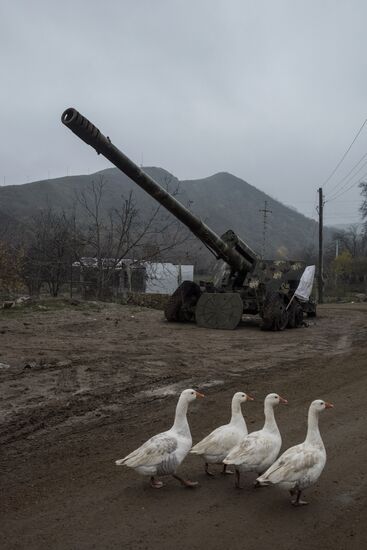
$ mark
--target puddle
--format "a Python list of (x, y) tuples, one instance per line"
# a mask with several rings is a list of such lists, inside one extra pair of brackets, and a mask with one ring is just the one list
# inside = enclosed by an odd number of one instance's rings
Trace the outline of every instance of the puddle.
[(335, 496), (335, 500), (336, 500), (341, 504), (345, 506), (348, 506), (355, 503), (355, 499), (351, 494), (347, 493), (340, 493)]
[(145, 364), (149, 366), (164, 367), (168, 366), (167, 362), (166, 362), (159, 360), (153, 360), (155, 361), (150, 360), (149, 361), (145, 361)]
[(351, 341), (348, 335), (343, 335), (338, 339), (335, 350), (334, 355), (342, 353), (346, 351), (350, 348), (351, 344)]
[(181, 381), (177, 383), (167, 385), (151, 390), (147, 390), (140, 392), (136, 395), (137, 398), (142, 397), (162, 397), (172, 395), (176, 395), (183, 390), (192, 386), (201, 390), (204, 390), (211, 387), (219, 386), (224, 384), (224, 380), (215, 380), (204, 382), (197, 381), (194, 385), (192, 379), (187, 379)]
[(206, 389), (207, 388), (213, 387), (215, 386), (224, 385), (225, 382), (222, 380), (214, 380), (209, 382), (205, 382), (201, 384), (200, 383), (200, 388)]

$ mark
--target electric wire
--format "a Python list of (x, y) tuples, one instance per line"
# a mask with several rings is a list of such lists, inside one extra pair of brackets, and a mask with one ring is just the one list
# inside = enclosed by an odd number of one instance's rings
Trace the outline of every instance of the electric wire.
[(367, 178), (367, 171), (363, 176), (355, 181), (348, 187), (343, 191), (339, 190), (340, 192), (335, 196), (333, 196), (326, 201), (327, 202), (332, 202), (337, 199), (339, 198), (350, 190), (356, 185), (363, 182), (363, 180)]
[(348, 148), (342, 156), (340, 160), (330, 174), (325, 180), (320, 187), (324, 187), (330, 180), (336, 172), (348, 154), (351, 149), (358, 138), (363, 129), (367, 122), (367, 118), (366, 118)]
[(353, 177), (354, 177), (367, 165), (367, 161), (362, 165), (354, 175), (350, 178), (349, 177), (351, 174), (357, 167), (367, 156), (367, 151), (359, 160), (343, 178), (338, 182), (329, 190), (329, 194), (338, 193), (337, 189), (341, 183), (342, 183), (348, 178), (349, 178), (347, 182), (339, 189), (339, 191), (345, 187)]
[[(349, 184), (351, 183), (353, 179), (361, 170), (367, 166), (367, 161), (366, 161), (354, 176), (347, 181), (340, 189), (336, 191), (332, 194), (328, 196), (327, 202), (329, 202), (343, 195), (344, 193), (344, 188), (345, 192), (350, 189), (355, 185), (361, 182), (366, 176), (366, 172), (364, 175), (353, 181), (354, 182), (350, 185)], [(347, 189), (345, 189), (347, 185), (349, 186)]]

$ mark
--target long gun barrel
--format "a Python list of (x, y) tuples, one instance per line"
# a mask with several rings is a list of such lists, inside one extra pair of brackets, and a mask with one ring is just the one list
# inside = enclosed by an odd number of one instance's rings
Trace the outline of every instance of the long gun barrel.
[(142, 170), (115, 146), (111, 142), (109, 138), (105, 136), (86, 118), (73, 108), (66, 109), (61, 117), (62, 123), (86, 143), (94, 148), (98, 154), (102, 155), (129, 177), (184, 224), (219, 258), (225, 261), (235, 270), (242, 273), (251, 271), (253, 267), (252, 263), (243, 258), (237, 251), (230, 247), (213, 231), (172, 196), (152, 178)]

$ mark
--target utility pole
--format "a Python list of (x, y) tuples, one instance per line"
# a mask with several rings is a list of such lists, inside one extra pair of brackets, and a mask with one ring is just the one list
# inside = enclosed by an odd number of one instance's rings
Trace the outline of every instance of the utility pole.
[(318, 209), (319, 219), (319, 259), (318, 280), (318, 299), (319, 303), (323, 303), (323, 210), (324, 204), (322, 188), (321, 187), (318, 189), (319, 199), (319, 205)]
[(265, 257), (266, 247), (266, 242), (267, 222), (267, 214), (272, 213), (272, 211), (267, 208), (267, 202), (265, 199), (264, 204), (264, 209), (261, 209), (258, 211), (263, 213), (263, 238), (262, 255), (262, 259), (266, 258)]

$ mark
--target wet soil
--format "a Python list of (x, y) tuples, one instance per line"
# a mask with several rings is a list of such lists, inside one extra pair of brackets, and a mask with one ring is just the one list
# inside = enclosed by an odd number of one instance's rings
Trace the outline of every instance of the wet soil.
[[(306, 328), (276, 333), (261, 333), (256, 319), (246, 319), (236, 331), (215, 331), (165, 322), (161, 312), (138, 307), (92, 303), (75, 305), (43, 305), (0, 312), (0, 472), (1, 478), (0, 549), (55, 549), (221, 549), (306, 548), (359, 549), (367, 547), (366, 415), (367, 375), (367, 304), (324, 305)], [(289, 404), (275, 411), (283, 438), (283, 449), (304, 439), (309, 401), (320, 397), (335, 403), (335, 408), (324, 412), (319, 422), (329, 459), (317, 485), (307, 491), (309, 506), (293, 509), (286, 493), (275, 488), (252, 489), (253, 474), (244, 475), (244, 490), (234, 490), (232, 476), (206, 478), (200, 458), (190, 455), (180, 468), (182, 475), (201, 482), (197, 489), (184, 489), (173, 479), (167, 479), (165, 488), (152, 490), (145, 479), (126, 468), (118, 468), (113, 464), (152, 435), (170, 427), (178, 393), (189, 386), (204, 391), (206, 398), (190, 406), (189, 419), (194, 442), (228, 419), (231, 395), (240, 390), (254, 394), (256, 401), (246, 404), (244, 410), (250, 431), (260, 428), (263, 421), (262, 402), (265, 395), (274, 390), (289, 399)]]

